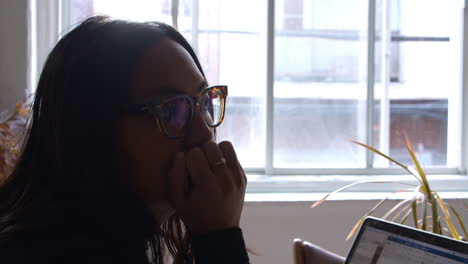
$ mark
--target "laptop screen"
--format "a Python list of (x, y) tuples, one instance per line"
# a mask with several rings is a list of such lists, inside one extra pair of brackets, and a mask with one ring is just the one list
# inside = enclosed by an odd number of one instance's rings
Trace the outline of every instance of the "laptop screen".
[(468, 263), (468, 244), (433, 234), (379, 220), (372, 218), (368, 218), (364, 223), (354, 243), (346, 262), (350, 264), (364, 263), (375, 264), (373, 263), (384, 264), (419, 263), (434, 264), (452, 264)]

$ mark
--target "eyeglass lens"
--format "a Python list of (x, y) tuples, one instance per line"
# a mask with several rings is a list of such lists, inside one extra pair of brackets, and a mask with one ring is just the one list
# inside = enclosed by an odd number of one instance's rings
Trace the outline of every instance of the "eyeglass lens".
[(184, 133), (186, 127), (191, 116), (191, 104), (188, 98), (180, 97), (179, 98), (175, 98), (167, 102), (161, 106), (161, 113), (160, 120), (165, 128), (167, 133), (174, 136), (180, 135)]
[[(184, 134), (192, 115), (191, 103), (187, 97), (179, 97), (168, 101), (161, 106), (161, 113), (160, 120), (165, 129), (167, 134), (171, 136), (179, 136)], [(222, 113), (222, 105), (223, 95), (220, 89), (215, 88), (202, 94), (199, 99), (200, 107), (200, 111), (206, 123), (211, 126), (216, 126), (221, 121)]]
[(222, 113), (222, 91), (216, 88), (202, 95), (200, 99), (200, 110), (203, 117), (208, 125), (213, 126), (217, 125), (220, 122)]

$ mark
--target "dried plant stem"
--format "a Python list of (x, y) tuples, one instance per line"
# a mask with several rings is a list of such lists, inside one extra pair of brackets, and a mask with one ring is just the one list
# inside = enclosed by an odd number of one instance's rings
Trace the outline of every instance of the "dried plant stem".
[[(399, 202), (383, 215), (383, 220), (394, 216), (390, 219), (395, 222), (401, 215), (400, 223), (404, 225), (411, 215), (416, 228), (443, 235), (444, 231), (449, 233), (452, 237), (459, 240), (462, 239), (457, 230), (454, 224), (448, 208), (453, 212), (457, 221), (463, 232), (465, 239), (468, 238), (468, 233), (462, 219), (456, 210), (450, 205), (444, 202), (437, 192), (431, 189), (427, 176), (416, 156), (416, 154), (407, 136), (405, 134), (405, 144), (412, 161), (415, 168), (403, 164), (395, 160), (376, 149), (363, 143), (352, 141), (358, 144), (396, 164), (418, 180), (418, 185), (408, 184), (413, 186), (414, 197)], [(375, 183), (390, 182), (404, 184), (400, 182), (386, 181), (358, 181), (345, 186), (330, 193), (312, 205), (313, 208), (322, 203), (331, 195), (356, 185), (364, 183)], [(366, 217), (372, 215), (376, 209), (382, 205), (388, 198), (388, 197), (379, 202), (355, 224), (346, 239), (348, 239), (355, 234)], [(403, 190), (397, 192), (407, 192), (410, 190)], [(468, 204), (464, 203), (465, 208), (468, 208)], [(441, 225), (444, 221), (445, 226)], [(421, 212), (421, 218), (418, 217)]]

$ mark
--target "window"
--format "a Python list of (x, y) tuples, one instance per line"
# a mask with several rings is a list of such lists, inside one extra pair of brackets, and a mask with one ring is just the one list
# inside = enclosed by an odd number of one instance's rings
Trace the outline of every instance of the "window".
[(210, 83), (229, 84), (230, 92), (225, 122), (219, 129), (219, 138), (233, 141), (240, 160), (247, 172), (269, 175), (297, 174), (306, 175), (336, 174), (341, 175), (402, 173), (390, 164), (373, 156), (362, 148), (349, 141), (356, 140), (372, 145), (400, 161), (409, 163), (403, 142), (403, 134), (408, 134), (420, 159), (429, 172), (449, 174), (464, 173), (462, 161), (462, 75), (464, 7), (461, 1), (429, 0), (265, 0), (261, 1), (239, 0), (141, 0), (135, 1), (73, 0), (64, 5), (65, 28), (92, 14), (100, 13), (136, 21), (157, 20), (171, 24), (173, 20), (173, 4), (178, 3), (178, 28), (188, 39), (197, 51)]

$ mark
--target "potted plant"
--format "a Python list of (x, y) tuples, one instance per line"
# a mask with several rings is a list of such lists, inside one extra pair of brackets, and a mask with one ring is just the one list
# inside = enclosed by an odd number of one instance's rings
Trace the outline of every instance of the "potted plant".
[[(412, 198), (404, 199), (386, 212), (381, 218), (404, 224), (412, 217), (415, 228), (443, 235), (449, 235), (455, 239), (460, 240), (466, 240), (468, 233), (462, 218), (455, 208), (451, 205), (443, 200), (436, 190), (431, 187), (426, 174), (423, 168), (417, 158), (414, 150), (407, 136), (405, 134), (405, 145), (413, 163), (414, 167), (408, 166), (403, 164), (374, 148), (365, 144), (353, 140), (353, 142), (365, 148), (399, 166), (416, 179), (417, 183), (412, 186), (412, 188), (399, 191), (400, 192), (408, 192), (413, 193)], [(389, 198), (387, 197), (376, 204), (372, 209), (359, 219), (348, 235), (346, 241), (356, 233), (366, 217), (371, 215)], [(386, 182), (388, 181), (358, 181), (340, 188), (328, 194), (313, 204), (312, 209), (322, 203), (331, 195), (349, 188), (358, 184)], [(460, 232), (455, 225), (457, 221), (460, 229)]]
[(22, 136), (26, 125), (30, 110), (30, 104), (23, 102), (18, 102), (15, 106), (15, 110), (0, 121), (0, 184), (5, 180), (12, 171), (19, 154)]

